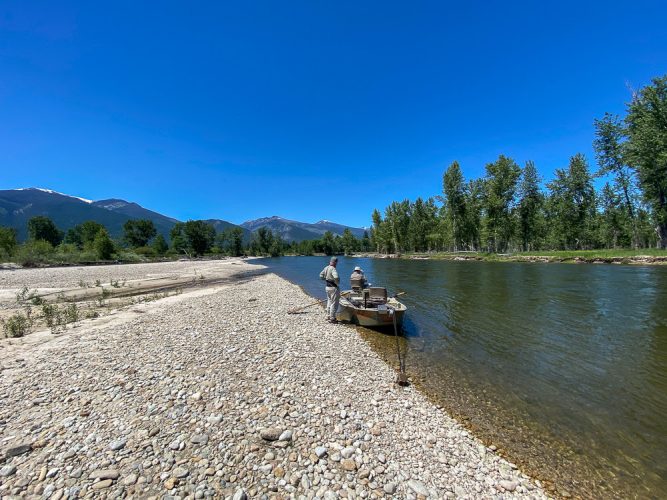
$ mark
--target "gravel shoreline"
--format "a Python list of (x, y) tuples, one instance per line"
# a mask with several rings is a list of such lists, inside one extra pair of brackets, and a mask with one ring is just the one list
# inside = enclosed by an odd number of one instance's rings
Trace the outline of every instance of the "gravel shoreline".
[[(321, 309), (314, 307), (296, 315), (287, 315), (286, 310), (313, 302), (300, 288), (271, 273), (237, 283), (188, 293), (136, 306), (115, 321), (84, 323), (72, 331), (3, 359), (0, 374), (0, 456), (0, 497), (41, 497), (56, 500), (75, 497), (118, 498), (411, 498), (547, 498), (541, 487), (489, 449), (412, 387), (402, 389), (394, 384), (395, 374), (349, 326), (328, 324)], [(252, 269), (258, 267), (241, 262), (236, 268)], [(112, 278), (123, 278), (121, 267)], [(40, 286), (36, 278), (27, 286)]]

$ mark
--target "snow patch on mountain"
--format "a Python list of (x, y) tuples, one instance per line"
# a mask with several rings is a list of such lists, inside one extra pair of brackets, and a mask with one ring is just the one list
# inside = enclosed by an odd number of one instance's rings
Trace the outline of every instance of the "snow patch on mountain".
[(29, 190), (37, 191), (64, 196), (71, 198), (77, 199), (84, 202), (90, 204), (94, 202), (91, 200), (75, 196), (70, 195), (52, 190), (51, 189), (30, 187), (32, 188), (18, 188), (13, 190), (20, 191), (31, 191)]

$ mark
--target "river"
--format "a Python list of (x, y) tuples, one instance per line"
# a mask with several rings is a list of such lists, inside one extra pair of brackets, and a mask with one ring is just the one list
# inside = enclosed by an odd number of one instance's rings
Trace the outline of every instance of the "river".
[[(370, 283), (387, 287), (391, 292), (406, 291), (402, 300), (408, 307), (402, 344), (407, 355), (407, 371), (421, 390), (474, 431), (486, 444), (498, 446), (499, 452), (542, 480), (556, 494), (592, 497), (664, 498), (667, 487), (667, 267), (522, 263), (500, 263), (350, 258), (341, 257), (338, 267), (344, 289), (354, 266), (361, 265)], [(316, 298), (325, 297), (318, 275), (329, 259), (322, 257), (284, 257), (260, 260), (275, 273), (299, 285)], [(395, 344), (389, 335), (359, 329), (360, 333), (389, 363), (396, 364)]]

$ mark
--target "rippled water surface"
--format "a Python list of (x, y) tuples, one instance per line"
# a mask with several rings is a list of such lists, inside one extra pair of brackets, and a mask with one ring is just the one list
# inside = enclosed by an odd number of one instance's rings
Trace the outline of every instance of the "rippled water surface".
[[(341, 258), (338, 268), (344, 282), (355, 265), (361, 265), (371, 283), (388, 287), (390, 292), (407, 291), (402, 300), (409, 308), (404, 327), (408, 370), (424, 391), (509, 457), (543, 479), (549, 488), (583, 496), (665, 498), (667, 487), (667, 267), (515, 263), (497, 263)], [(298, 284), (318, 299), (325, 295), (318, 273), (328, 261), (322, 257), (285, 257), (261, 261), (276, 273)], [(396, 350), (388, 335), (363, 333), (365, 338), (391, 362)]]

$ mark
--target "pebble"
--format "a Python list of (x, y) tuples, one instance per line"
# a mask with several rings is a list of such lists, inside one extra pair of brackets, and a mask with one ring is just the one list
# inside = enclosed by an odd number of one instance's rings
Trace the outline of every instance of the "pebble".
[(355, 471), (357, 467), (356, 463), (354, 460), (348, 459), (342, 459), (340, 463), (342, 468), (347, 471)]
[(246, 493), (243, 489), (239, 488), (240, 489), (237, 489), (232, 498), (232, 500), (247, 500), (247, 498), (248, 498)]
[(138, 478), (137, 474), (132, 473), (123, 478), (122, 483), (123, 485), (128, 486), (133, 485), (137, 482)]
[(98, 479), (104, 480), (106, 479), (110, 479), (114, 480), (118, 478), (120, 474), (117, 470), (113, 469), (99, 469), (101, 470), (96, 470), (92, 472), (88, 477), (93, 480)]
[(127, 441), (123, 440), (114, 440), (116, 441), (112, 441), (109, 445), (109, 449), (113, 451), (116, 451), (121, 449), (125, 447)]
[(396, 489), (396, 484), (393, 482), (387, 482), (383, 487), (384, 492), (388, 494), (388, 495), (392, 495), (395, 493)]
[(93, 484), (92, 487), (95, 490), (105, 489), (109, 487), (113, 484), (113, 480), (111, 479), (107, 479), (100, 481)]
[(32, 443), (26, 443), (17, 446), (8, 448), (4, 455), (5, 459), (13, 457), (22, 455), (28, 453), (32, 450)]
[(427, 487), (421, 482), (414, 479), (412, 479), (407, 482), (408, 489), (409, 488), (417, 494), (423, 496), (428, 497), (430, 493)]
[(189, 475), (189, 471), (186, 469), (182, 467), (178, 467), (173, 470), (173, 474), (176, 478), (180, 479), (185, 477)]
[(280, 436), (282, 435), (282, 431), (280, 429), (273, 427), (269, 428), (263, 429), (260, 432), (260, 437), (265, 440), (270, 441), (275, 441), (279, 440)]
[(196, 434), (191, 437), (191, 442), (194, 444), (199, 444), (204, 445), (208, 443), (209, 437), (207, 434)]
[(514, 481), (505, 480), (501, 480), (499, 484), (504, 489), (511, 492), (515, 490), (518, 486), (518, 482)]
[(16, 466), (10, 465), (6, 465), (0, 469), (0, 477), (8, 477), (16, 473), (17, 469)]
[(291, 430), (287, 430), (283, 432), (282, 432), (279, 437), (278, 440), (281, 441), (290, 441), (292, 440), (292, 436), (293, 434)]

